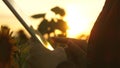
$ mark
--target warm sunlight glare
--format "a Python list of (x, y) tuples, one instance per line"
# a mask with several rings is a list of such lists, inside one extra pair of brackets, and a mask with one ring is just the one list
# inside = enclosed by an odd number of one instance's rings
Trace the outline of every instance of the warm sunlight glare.
[(45, 42), (41, 39), (43, 38), (40, 38), (40, 36), (36, 34), (36, 36), (45, 48), (49, 49), (49, 50), (53, 51), (54, 49), (50, 44), (50, 43), (46, 41)]
[(85, 39), (88, 39), (89, 36), (92, 28), (96, 20), (99, 15), (99, 14), (101, 11), (104, 5), (105, 1), (106, 0), (90, 0), (92, 1), (84, 0), (85, 1), (81, 0), (81, 2), (77, 3), (73, 3), (67, 4), (65, 8), (66, 12), (66, 14), (65, 19), (69, 27), (69, 29), (67, 31), (67, 37)]
[[(67, 37), (76, 38), (77, 38), (83, 35), (87, 37), (88, 35), (89, 37), (89, 35), (94, 23), (98, 16), (105, 2), (105, 0), (15, 0), (15, 1), (20, 8), (24, 13), (24, 15), (29, 17), (29, 18), (32, 23), (26, 23), (29, 25), (33, 25), (33, 26), (36, 30), (37, 28), (40, 23), (42, 19), (38, 18), (39, 19), (35, 19), (31, 18), (31, 15), (42, 13), (46, 13), (45, 19), (46, 18), (48, 20), (52, 20), (50, 19), (56, 16), (53, 12), (52, 13), (50, 9), (56, 6), (62, 7), (65, 11), (66, 14), (64, 18), (67, 23), (69, 27), (69, 29), (67, 31)], [(22, 26), (15, 17), (6, 6), (2, 1), (0, 1), (0, 5), (2, 9), (2, 10), (0, 9), (1, 12), (0, 17), (3, 20), (0, 20), (0, 22), (3, 22), (2, 24), (5, 24), (4, 22), (8, 22), (6, 24), (9, 24), (9, 26), (13, 29), (17, 31), (18, 30), (14, 29), (20, 27), (21, 29), (20, 25)], [(54, 32), (57, 33), (58, 33), (58, 31)]]
[(65, 18), (68, 23), (69, 28), (67, 32), (67, 35), (68, 37), (77, 38), (77, 36), (85, 34), (83, 35), (89, 35), (91, 28), (89, 28), (93, 26), (93, 24), (89, 24), (89, 20), (87, 20), (87, 16), (86, 18), (84, 14), (86, 13), (81, 11), (82, 10), (76, 9), (80, 7), (78, 7), (73, 5), (71, 5), (66, 8), (66, 14), (67, 12), (66, 17), (67, 18)]

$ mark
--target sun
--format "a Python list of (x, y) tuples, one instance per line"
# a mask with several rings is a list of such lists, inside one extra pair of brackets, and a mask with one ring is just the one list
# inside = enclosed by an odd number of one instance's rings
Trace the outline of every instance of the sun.
[(91, 27), (94, 25), (90, 23), (90, 22), (85, 15), (85, 12), (79, 9), (76, 9), (81, 7), (79, 7), (74, 5), (70, 5), (66, 7), (66, 15), (65, 20), (66, 20), (69, 27), (69, 29), (67, 31), (67, 37), (74, 38), (76, 38), (81, 35), (85, 35), (88, 36), (90, 32), (91, 28)]

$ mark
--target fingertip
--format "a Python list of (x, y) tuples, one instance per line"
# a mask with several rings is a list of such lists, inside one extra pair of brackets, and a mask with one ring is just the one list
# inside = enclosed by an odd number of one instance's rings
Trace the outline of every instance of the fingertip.
[(68, 38), (60, 37), (52, 37), (51, 39), (55, 42), (61, 43), (65, 43), (65, 45), (68, 41)]

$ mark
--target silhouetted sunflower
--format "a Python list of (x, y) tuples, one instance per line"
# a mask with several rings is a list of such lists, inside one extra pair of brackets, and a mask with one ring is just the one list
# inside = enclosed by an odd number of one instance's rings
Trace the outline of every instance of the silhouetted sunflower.
[(14, 51), (16, 51), (17, 46), (16, 48), (15, 46), (15, 41), (11, 35), (12, 35), (12, 31), (11, 33), (10, 30), (7, 26), (1, 26), (0, 35), (0, 68), (11, 68), (12, 61), (13, 61), (12, 56), (14, 53)]
[(51, 11), (52, 11), (56, 14), (58, 14), (62, 16), (65, 16), (65, 10), (64, 9), (57, 6), (51, 9)]

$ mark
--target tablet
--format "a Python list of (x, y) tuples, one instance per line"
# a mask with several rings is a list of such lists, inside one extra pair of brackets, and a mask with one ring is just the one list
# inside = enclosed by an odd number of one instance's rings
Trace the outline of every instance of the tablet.
[(49, 51), (50, 50), (54, 50), (54, 49), (47, 40), (46, 41), (40, 32), (39, 33), (37, 32), (32, 28), (31, 27), (31, 26), (26, 23), (30, 22), (33, 23), (27, 18), (29, 17), (25, 16), (24, 12), (23, 12), (14, 0), (3, 0), (3, 1), (11, 11), (20, 22), (28, 32), (31, 36), (34, 40), (35, 38), (35, 42), (36, 40), (39, 44), (40, 42), (40, 45), (42, 45), (47, 48), (48, 47), (50, 47)]

